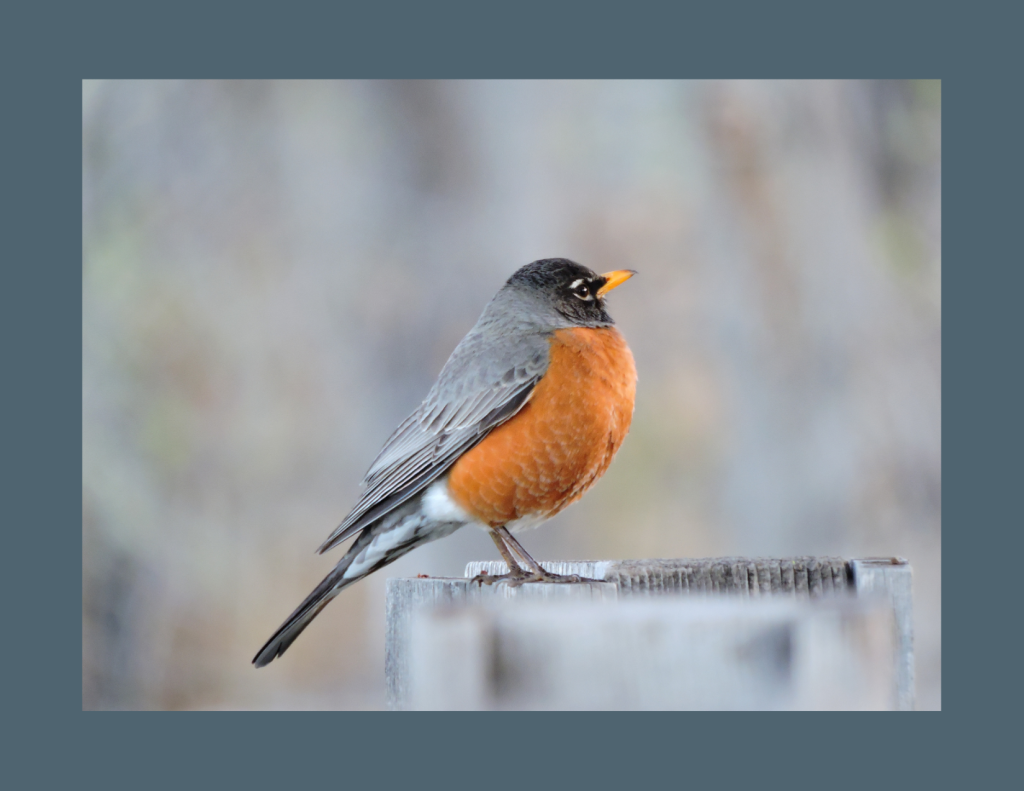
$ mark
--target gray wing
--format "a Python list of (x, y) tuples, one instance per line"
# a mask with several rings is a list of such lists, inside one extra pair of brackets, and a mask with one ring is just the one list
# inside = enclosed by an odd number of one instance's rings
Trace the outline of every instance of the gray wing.
[(475, 327), (456, 348), (424, 402), (403, 422), (387, 441), (364, 478), (362, 495), (353, 510), (317, 551), (324, 552), (376, 521), (445, 474), (461, 455), (481, 441), (489, 432), (513, 416), (525, 405), (534, 387), (547, 370), (549, 359), (548, 335), (542, 333), (505, 335), (478, 332)]

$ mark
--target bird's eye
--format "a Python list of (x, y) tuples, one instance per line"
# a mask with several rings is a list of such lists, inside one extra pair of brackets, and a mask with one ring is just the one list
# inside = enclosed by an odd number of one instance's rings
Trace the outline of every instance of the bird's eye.
[(579, 298), (584, 300), (589, 299), (591, 294), (589, 286), (585, 283), (584, 283), (577, 286), (573, 289), (573, 293)]

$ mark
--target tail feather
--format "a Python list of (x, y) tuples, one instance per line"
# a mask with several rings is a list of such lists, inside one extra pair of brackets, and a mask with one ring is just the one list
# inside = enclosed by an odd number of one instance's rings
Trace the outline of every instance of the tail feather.
[(253, 663), (257, 668), (265, 666), (278, 657), (282, 655), (313, 619), (341, 590), (362, 577), (343, 579), (344, 569), (336, 568), (320, 583), (277, 630), (260, 650), (254, 658)]
[(401, 557), (419, 545), (447, 535), (463, 525), (458, 521), (433, 521), (420, 511), (420, 497), (416, 497), (362, 532), (337, 565), (287, 619), (252, 660), (255, 667), (262, 667), (282, 655), (307, 626), (331, 600), (346, 587)]
[(346, 576), (352, 564), (380, 531), (387, 528), (383, 521), (362, 533), (351, 546), (335, 567), (306, 598), (276, 631), (253, 659), (253, 663), (257, 668), (265, 666), (283, 654), (308, 625), (333, 598), (351, 584), (358, 581), (391, 559), (385, 560), (377, 566)]

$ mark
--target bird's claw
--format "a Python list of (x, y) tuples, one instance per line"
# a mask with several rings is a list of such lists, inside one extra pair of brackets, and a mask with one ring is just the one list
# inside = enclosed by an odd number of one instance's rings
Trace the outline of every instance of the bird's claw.
[(508, 573), (499, 575), (479, 574), (474, 577), (470, 580), (470, 584), (476, 583), (479, 586), (486, 585), (490, 585), (501, 582), (505, 582), (515, 587), (528, 580), (531, 575), (519, 569), (517, 569)]
[(560, 584), (571, 583), (592, 583), (603, 582), (603, 580), (588, 578), (575, 574), (565, 575), (561, 575), (546, 571), (542, 569), (542, 573), (532, 573), (517, 584), (531, 582), (558, 583)]
[(504, 583), (514, 588), (529, 583), (554, 583), (558, 584), (575, 583), (596, 583), (605, 581), (583, 577), (577, 574), (561, 575), (545, 571), (541, 573), (520, 571), (500, 575), (478, 574), (469, 581), (479, 586), (499, 583)]

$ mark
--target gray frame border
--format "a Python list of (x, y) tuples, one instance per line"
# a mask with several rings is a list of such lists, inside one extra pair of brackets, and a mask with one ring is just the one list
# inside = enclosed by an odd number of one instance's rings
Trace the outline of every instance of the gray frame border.
[(851, 785), (864, 761), (887, 782), (967, 779), (977, 786), (1008, 755), (1013, 722), (1002, 720), (1009, 662), (1018, 659), (1000, 607), (1011, 599), (1010, 574), (987, 574), (984, 584), (968, 585), (952, 573), (944, 608), (944, 714), (865, 723), (847, 715), (828, 724), (792, 719), (773, 727), (755, 717), (692, 715), (496, 715), (478, 723), (371, 714), (105, 714), (80, 712), (79, 639), (81, 560), (75, 525), (79, 516), (81, 327), (79, 133), (82, 78), (98, 77), (303, 76), (557, 77), (922, 76), (943, 78), (945, 311), (944, 410), (946, 555), (952, 569), (987, 568), (993, 551), (1014, 558), (1020, 543), (1019, 510), (1009, 503), (1019, 481), (1021, 379), (1019, 343), (1020, 246), (1014, 235), (1019, 217), (1019, 83), (1011, 80), (1018, 27), (1000, 5), (981, 2), (958, 14), (939, 4), (878, 2), (833, 7), (797, 2), (696, 5), (516, 3), (493, 10), (472, 3), (381, 3), (362, 7), (184, 2), (156, 7), (106, 2), (57, 7), (19, 3), (2, 11), (8, 99), (4, 125), (6, 237), (10, 242), (2, 315), (7, 366), (5, 457), (14, 508), (5, 533), (7, 566), (7, 672), (10, 764), (5, 769), (17, 788), (98, 779), (110, 786), (163, 788), (174, 784), (253, 786), (306, 783), (486, 782), (512, 785), (505, 764), (513, 748), (518, 772), (549, 782), (617, 784), (648, 778), (676, 783), (756, 776)]

